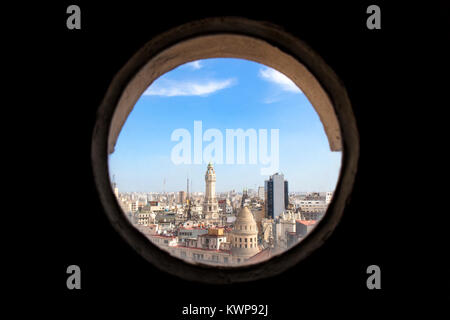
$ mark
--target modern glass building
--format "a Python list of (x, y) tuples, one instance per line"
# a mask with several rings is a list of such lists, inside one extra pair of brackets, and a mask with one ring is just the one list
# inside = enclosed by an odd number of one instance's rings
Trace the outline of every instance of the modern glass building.
[(272, 219), (278, 216), (286, 210), (288, 206), (289, 201), (288, 194), (288, 181), (284, 181), (284, 175), (277, 173), (271, 176), (270, 176), (269, 180), (265, 180), (265, 208), (267, 217)]

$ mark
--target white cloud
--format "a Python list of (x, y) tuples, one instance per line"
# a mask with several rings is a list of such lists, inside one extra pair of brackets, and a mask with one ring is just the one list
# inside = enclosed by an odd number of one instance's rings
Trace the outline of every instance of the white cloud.
[(266, 80), (276, 84), (284, 91), (287, 91), (295, 93), (302, 93), (302, 91), (297, 87), (293, 81), (283, 74), (274, 69), (266, 67), (265, 69), (260, 69), (259, 72), (260, 77)]
[(235, 83), (235, 79), (227, 79), (225, 80), (213, 80), (201, 82), (197, 81), (176, 81), (172, 80), (160, 81), (153, 84), (144, 92), (144, 95), (154, 95), (171, 97), (174, 96), (206, 96), (220, 90), (227, 88), (231, 86)]
[(280, 98), (276, 96), (277, 97), (273, 97), (274, 96), (270, 97), (266, 97), (263, 101), (263, 103), (270, 104), (276, 102), (277, 102), (281, 99)]
[(203, 66), (199, 60), (195, 61), (185, 64), (187, 65), (185, 66), (188, 66), (194, 69), (195, 70), (201, 69)]

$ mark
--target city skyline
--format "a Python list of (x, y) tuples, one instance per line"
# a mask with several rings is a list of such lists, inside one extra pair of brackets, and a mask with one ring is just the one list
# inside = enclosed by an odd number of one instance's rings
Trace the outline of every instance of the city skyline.
[(214, 165), (209, 163), (205, 172), (205, 193), (200, 196), (184, 191), (176, 193), (138, 196), (120, 193), (114, 184), (114, 192), (125, 215), (133, 225), (153, 243), (172, 255), (188, 262), (231, 266), (258, 263), (282, 252), (302, 241), (324, 215), (333, 196), (333, 192), (303, 194), (305, 195), (288, 195), (289, 184), (282, 174), (277, 173), (269, 177), (264, 188), (259, 188), (257, 193), (244, 190), (242, 195), (236, 194), (218, 195), (215, 191), (217, 182)]
[[(201, 192), (204, 188), (203, 174), (210, 159), (203, 158), (201, 163), (181, 164), (176, 165), (171, 162), (171, 151), (177, 142), (170, 139), (174, 130), (182, 128), (194, 134), (194, 121), (202, 121), (204, 132), (210, 128), (225, 133), (229, 128), (246, 130), (279, 129), (279, 167), (269, 174), (279, 172), (287, 176), (290, 182), (290, 191), (295, 192), (320, 191), (331, 191), (335, 189), (340, 169), (341, 153), (330, 151), (324, 129), (316, 112), (302, 92), (287, 78), (278, 72), (263, 65), (244, 60), (219, 58), (203, 60), (183, 65), (167, 73), (155, 81), (139, 99), (123, 127), (116, 144), (115, 151), (109, 158), (110, 175), (115, 175), (115, 181), (122, 192), (175, 192), (186, 189), (186, 177), (192, 181), (192, 192)], [(263, 186), (269, 175), (261, 175), (261, 170), (264, 166), (259, 163), (255, 164), (220, 164), (213, 161), (218, 179), (222, 183), (217, 185), (217, 192), (239, 191), (245, 188), (254, 189)], [(249, 151), (245, 150), (245, 157), (249, 160)]]

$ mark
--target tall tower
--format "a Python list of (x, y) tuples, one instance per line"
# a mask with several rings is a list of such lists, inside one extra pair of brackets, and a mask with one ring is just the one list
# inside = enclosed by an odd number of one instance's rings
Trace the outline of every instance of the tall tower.
[(190, 197), (189, 190), (189, 178), (187, 178), (187, 199), (191, 198)]
[(218, 211), (218, 203), (217, 199), (215, 195), (215, 189), (216, 177), (214, 169), (211, 161), (208, 165), (207, 170), (205, 176), (205, 182), (206, 186), (205, 193), (205, 197), (203, 207), (203, 212), (205, 219), (211, 221), (212, 220), (216, 220), (219, 218)]
[(289, 202), (288, 191), (288, 181), (284, 180), (284, 174), (275, 173), (274, 175), (270, 176), (269, 180), (265, 180), (265, 206), (266, 218), (273, 219), (283, 213), (288, 207)]

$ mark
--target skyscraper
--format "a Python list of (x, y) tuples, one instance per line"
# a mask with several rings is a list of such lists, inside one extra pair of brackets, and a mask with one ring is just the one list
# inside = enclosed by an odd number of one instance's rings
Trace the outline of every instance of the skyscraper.
[(205, 176), (205, 182), (206, 186), (205, 191), (205, 197), (203, 205), (203, 212), (205, 220), (216, 220), (219, 218), (218, 211), (218, 203), (217, 199), (215, 195), (215, 187), (216, 177), (215, 173), (214, 168), (211, 162), (208, 165), (207, 170)]
[(289, 201), (288, 192), (288, 181), (284, 181), (284, 175), (277, 173), (271, 176), (270, 176), (269, 180), (265, 180), (265, 204), (266, 214), (268, 218), (274, 218), (278, 216), (286, 210), (288, 206)]

